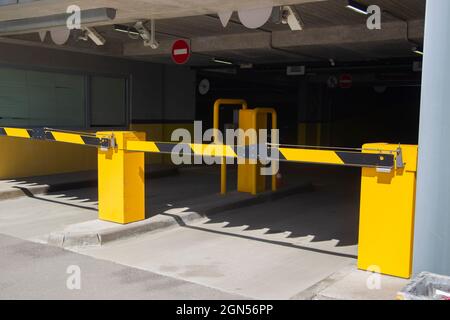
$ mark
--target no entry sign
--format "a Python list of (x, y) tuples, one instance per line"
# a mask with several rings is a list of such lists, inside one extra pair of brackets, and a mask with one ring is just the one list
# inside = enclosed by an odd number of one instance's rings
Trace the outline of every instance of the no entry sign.
[(339, 83), (340, 88), (345, 89), (350, 89), (352, 86), (353, 82), (352, 75), (348, 74), (343, 74), (340, 76)]
[(172, 48), (172, 57), (173, 61), (177, 64), (183, 64), (187, 62), (190, 56), (190, 48), (188, 43), (184, 40), (177, 40), (173, 43)]

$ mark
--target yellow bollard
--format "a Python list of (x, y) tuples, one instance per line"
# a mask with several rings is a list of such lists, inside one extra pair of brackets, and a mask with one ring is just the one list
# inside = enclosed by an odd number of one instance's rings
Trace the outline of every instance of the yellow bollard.
[(146, 137), (145, 133), (141, 132), (98, 132), (96, 136), (107, 136), (114, 135), (117, 147), (106, 151), (98, 150), (98, 189), (99, 219), (116, 223), (125, 224), (140, 221), (145, 219), (145, 163), (144, 152), (139, 152), (125, 151), (127, 141), (145, 141)]
[[(358, 268), (371, 271), (378, 270), (380, 273), (404, 278), (410, 278), (412, 271), (412, 265), (414, 218), (415, 195), (417, 166), (418, 146), (408, 145), (401, 145), (402, 159), (406, 167), (394, 169), (390, 172), (383, 172), (374, 168), (363, 168), (362, 172), (358, 258)], [(368, 144), (363, 146), (364, 152), (371, 153), (377, 153), (369, 150), (397, 150), (400, 146), (385, 144)]]

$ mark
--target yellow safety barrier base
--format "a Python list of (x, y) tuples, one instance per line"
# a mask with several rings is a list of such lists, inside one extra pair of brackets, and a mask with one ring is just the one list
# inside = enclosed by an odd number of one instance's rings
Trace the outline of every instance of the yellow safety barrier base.
[[(402, 159), (396, 159), (405, 163), (403, 168), (398, 166), (389, 172), (373, 168), (362, 168), (362, 174), (361, 191), (358, 266), (361, 269), (404, 278), (410, 278), (412, 270), (412, 264), (415, 198), (418, 146), (401, 145)], [(373, 149), (396, 150), (399, 145), (377, 144), (365, 144), (363, 149), (368, 150)]]
[[(250, 193), (254, 195), (266, 191), (266, 177), (260, 174), (260, 170), (262, 167), (261, 163), (250, 163), (250, 161), (246, 161), (246, 163), (238, 164), (238, 179), (237, 188), (238, 192)], [(246, 131), (252, 129), (258, 132), (262, 129), (267, 129), (268, 115), (271, 115), (272, 119), (272, 129), (277, 129), (277, 114), (274, 108), (256, 108), (254, 109), (244, 109), (239, 111), (239, 129)], [(244, 146), (249, 146), (258, 144), (257, 137), (247, 136), (246, 141), (242, 141)], [(272, 191), (277, 191), (276, 180), (276, 175), (275, 172), (272, 176)]]
[[(124, 224), (140, 221), (145, 219), (145, 161), (144, 152), (135, 152), (126, 150), (127, 143), (131, 141), (144, 141), (146, 137), (145, 133), (139, 132), (119, 132), (115, 131), (114, 134), (118, 147), (113, 148), (106, 150), (99, 149), (98, 154), (98, 185), (99, 219), (112, 222)], [(99, 132), (98, 135), (100, 137), (112, 134), (112, 132)]]

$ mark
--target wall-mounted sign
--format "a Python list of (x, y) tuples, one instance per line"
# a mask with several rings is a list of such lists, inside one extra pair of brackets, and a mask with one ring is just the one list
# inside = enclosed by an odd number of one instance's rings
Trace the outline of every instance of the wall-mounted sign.
[(351, 88), (353, 84), (353, 80), (352, 75), (348, 74), (342, 74), (340, 77), (339, 81), (339, 85), (341, 89), (349, 89)]
[(175, 41), (172, 46), (172, 60), (177, 64), (184, 64), (189, 60), (190, 54), (190, 48), (188, 42), (180, 39)]

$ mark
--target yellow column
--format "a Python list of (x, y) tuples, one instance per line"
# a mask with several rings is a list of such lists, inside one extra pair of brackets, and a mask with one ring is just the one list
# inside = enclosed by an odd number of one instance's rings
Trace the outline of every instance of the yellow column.
[[(413, 236), (417, 162), (418, 147), (410, 145), (401, 145), (404, 166), (389, 173), (383, 173), (371, 168), (362, 168), (362, 174), (358, 255), (358, 268), (404, 278), (410, 278), (412, 270)], [(368, 144), (363, 146), (364, 149), (396, 150), (399, 145), (377, 144)], [(370, 153), (375, 151), (364, 151)]]
[[(137, 152), (125, 151), (127, 141), (145, 141), (146, 137), (145, 133), (141, 132), (113, 132), (116, 140), (117, 147), (106, 151), (99, 150), (98, 155), (98, 191), (99, 213), (99, 219), (116, 223), (125, 224), (140, 221), (145, 219), (145, 161), (144, 152)], [(112, 135), (112, 132), (98, 132), (98, 136)]]

